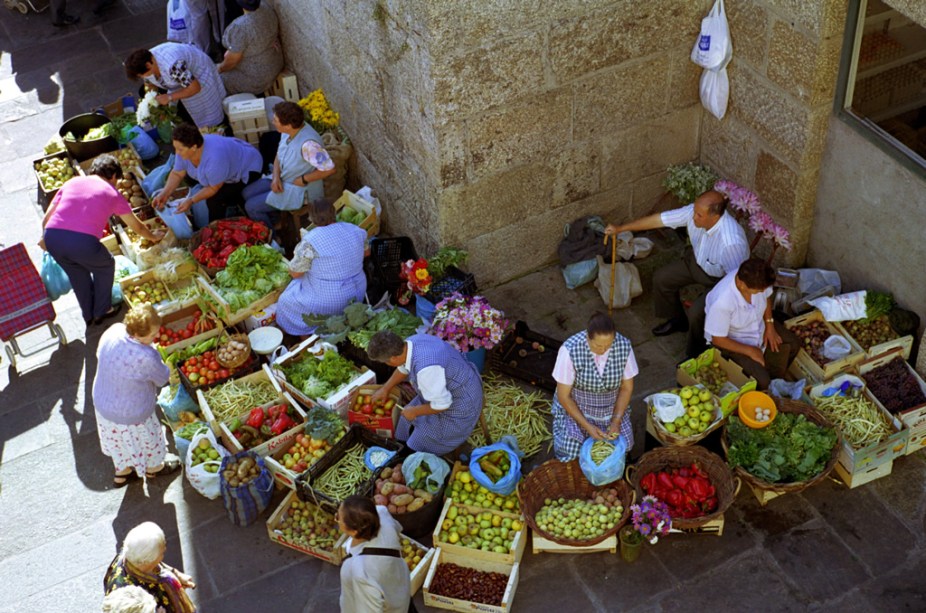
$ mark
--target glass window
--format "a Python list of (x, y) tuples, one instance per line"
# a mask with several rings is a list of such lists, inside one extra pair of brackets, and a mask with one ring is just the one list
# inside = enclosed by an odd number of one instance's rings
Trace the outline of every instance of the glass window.
[(926, 29), (904, 16), (882, 0), (859, 0), (858, 22), (854, 35), (853, 55), (843, 103), (844, 109), (917, 160), (920, 165), (926, 164)]

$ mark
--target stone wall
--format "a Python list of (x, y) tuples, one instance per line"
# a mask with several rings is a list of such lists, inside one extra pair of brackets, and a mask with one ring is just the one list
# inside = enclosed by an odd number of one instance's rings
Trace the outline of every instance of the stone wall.
[(730, 79), (730, 100), (726, 117), (720, 122), (705, 112), (702, 126), (701, 159), (720, 174), (754, 190), (772, 216), (792, 232), (793, 249), (779, 258), (780, 262), (795, 265), (802, 263), (807, 253), (828, 119), (831, 114), (846, 15), (846, 2), (842, 0), (727, 0), (726, 5), (733, 37), (734, 55), (728, 70)]
[(687, 59), (701, 19), (711, 0), (677, 1), (586, 0), (566, 3), (541, 0), (276, 0), (288, 63), (299, 76), (302, 91), (324, 86), (359, 154), (354, 177), (377, 188), (387, 210), (386, 227), (391, 232), (412, 235), (420, 252), (427, 254), (441, 244), (465, 247), (472, 253), (470, 266), (482, 286), (504, 281), (553, 261), (564, 223), (591, 212), (618, 220), (646, 213), (662, 193), (661, 182), (667, 165), (697, 159), (701, 117), (697, 94), (698, 70)]

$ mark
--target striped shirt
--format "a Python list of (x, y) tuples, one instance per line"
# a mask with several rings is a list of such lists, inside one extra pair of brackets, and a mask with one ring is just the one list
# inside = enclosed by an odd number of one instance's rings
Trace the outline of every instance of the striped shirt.
[(663, 225), (670, 228), (687, 227), (696, 261), (706, 274), (713, 277), (722, 277), (728, 273), (737, 271), (741, 263), (749, 258), (749, 249), (744, 230), (732, 216), (725, 212), (714, 226), (708, 230), (697, 227), (694, 223), (694, 203), (681, 208), (664, 212), (660, 216)]
[(148, 76), (145, 80), (171, 93), (184, 89), (195, 80), (199, 82), (201, 90), (197, 93), (182, 100), (184, 106), (198, 128), (220, 125), (225, 117), (222, 102), (226, 95), (224, 86), (215, 65), (205, 53), (192, 45), (170, 42), (166, 42), (149, 49), (160, 69), (160, 77)]

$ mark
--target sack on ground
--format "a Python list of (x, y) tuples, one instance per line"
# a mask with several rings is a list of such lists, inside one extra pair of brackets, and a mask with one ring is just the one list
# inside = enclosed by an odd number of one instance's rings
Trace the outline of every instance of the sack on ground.
[(178, 384), (166, 386), (159, 393), (157, 401), (165, 416), (169, 421), (174, 422), (181, 421), (180, 412), (190, 412), (196, 414), (200, 413), (199, 406), (186, 390), (184, 386)]
[[(521, 477), (521, 467), (520, 458), (524, 455), (518, 447), (516, 438), (509, 435), (502, 438), (499, 442), (475, 449), (472, 454), (469, 464), (469, 469), (475, 481), (483, 487), (496, 494), (507, 496), (514, 492)], [(506, 460), (508, 465), (507, 470), (502, 470), (499, 463), (503, 466)], [(492, 473), (494, 479), (488, 475), (486, 471)], [(505, 461), (501, 461), (503, 455)], [(496, 460), (501, 460), (497, 464)]]
[(70, 281), (66, 273), (50, 254), (46, 251), (43, 255), (40, 275), (50, 299), (54, 301), (60, 297), (70, 292), (72, 288)]
[(579, 458), (580, 469), (592, 485), (599, 486), (604, 486), (620, 479), (624, 473), (627, 444), (622, 435), (612, 441), (608, 441), (615, 449), (599, 464), (592, 459), (592, 448), (597, 441), (591, 437), (587, 438), (580, 449)]
[[(207, 498), (214, 500), (221, 495), (219, 470), (221, 466), (221, 459), (229, 454), (217, 441), (211, 430), (207, 431), (194, 436), (187, 451), (184, 461), (184, 473), (195, 490)], [(211, 447), (217, 451), (220, 458), (203, 462), (194, 466), (193, 463), (195, 450), (203, 439), (208, 440)]]
[(852, 321), (866, 317), (867, 308), (866, 303), (867, 291), (862, 290), (832, 297), (822, 297), (808, 301), (810, 305), (820, 310), (825, 320), (829, 322)]
[[(274, 481), (272, 475), (261, 457), (252, 451), (241, 451), (233, 456), (229, 455), (223, 458), (219, 475), (223, 502), (229, 518), (236, 526), (246, 526), (254, 523), (268, 506), (273, 493)], [(239, 468), (242, 462), (246, 462), (248, 458), (253, 461), (258, 474), (246, 484), (233, 487), (225, 476), (225, 472), (231, 463), (238, 462)]]
[[(642, 287), (638, 270), (634, 264), (630, 263), (618, 262), (616, 266), (614, 294), (612, 308), (623, 308), (629, 306), (633, 298), (642, 294)], [(598, 275), (595, 284), (604, 303), (608, 306), (611, 282), (611, 266), (606, 263), (604, 259), (599, 256), (597, 260), (598, 264)]]
[(594, 281), (597, 276), (598, 270), (598, 264), (596, 259), (591, 259), (566, 265), (562, 270), (565, 283), (568, 289), (574, 289), (583, 285)]
[(346, 176), (348, 169), (348, 162), (352, 152), (352, 146), (348, 141), (340, 142), (337, 136), (332, 132), (326, 132), (322, 137), (324, 146), (335, 165), (335, 169), (334, 173), (323, 179), (324, 191), (325, 198), (337, 199), (342, 195), (346, 184)]
[[(412, 488), (415, 489), (424, 489), (433, 495), (438, 493), (445, 482), (450, 472), (450, 467), (446, 461), (436, 455), (425, 452), (416, 452), (407, 457), (402, 464), (402, 472), (406, 483), (410, 486), (418, 481), (423, 472), (431, 472), (424, 480), (423, 488)], [(418, 472), (419, 467), (423, 468), (422, 472)]]

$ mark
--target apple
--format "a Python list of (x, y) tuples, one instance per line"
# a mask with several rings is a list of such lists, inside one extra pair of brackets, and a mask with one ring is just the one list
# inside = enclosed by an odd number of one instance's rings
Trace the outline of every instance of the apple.
[(686, 425), (679, 429), (679, 434), (684, 437), (687, 437), (692, 435), (692, 430)]
[(687, 425), (687, 421), (685, 417), (681, 416), (676, 419), (673, 422), (676, 427), (677, 428), (681, 428)]
[(699, 426), (701, 423), (699, 419), (695, 417), (691, 417), (688, 421), (688, 425), (691, 430), (696, 431), (697, 431)]
[(695, 406), (690, 406), (687, 410), (687, 414), (689, 418), (697, 418), (699, 415), (700, 411), (699, 407)]
[(676, 432), (677, 429), (674, 423), (671, 422), (669, 423), (664, 424), (665, 429), (669, 432), (672, 433)]
[(705, 390), (701, 390), (698, 395), (701, 402), (707, 402), (711, 400), (712, 395), (709, 391)]
[(693, 391), (688, 387), (684, 387), (679, 394), (682, 399), (685, 400), (690, 399), (693, 395)]
[(713, 420), (713, 416), (710, 411), (706, 410), (702, 410), (699, 417), (700, 421), (704, 423), (711, 423)]

